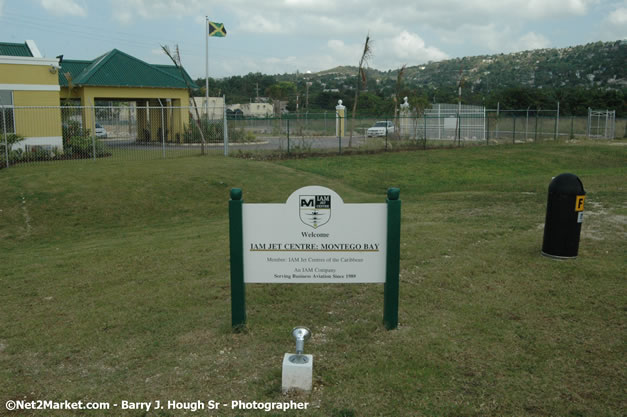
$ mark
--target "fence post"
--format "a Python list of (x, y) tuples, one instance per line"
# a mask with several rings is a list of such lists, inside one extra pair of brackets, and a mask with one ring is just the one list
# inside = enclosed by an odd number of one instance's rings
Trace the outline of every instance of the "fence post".
[(229, 152), (229, 146), (228, 129), (228, 125), (226, 109), (226, 99), (224, 94), (223, 96), (223, 130), (224, 152), (224, 156), (228, 156)]
[(165, 160), (166, 157), (165, 150), (165, 133), (164, 112), (164, 108), (160, 100), (159, 99), (159, 103), (161, 107), (161, 129), (162, 149), (162, 156)]
[(560, 103), (558, 100), (557, 105), (556, 115), (555, 130), (555, 136), (554, 140), (557, 140), (559, 136), (559, 115)]
[(438, 140), (442, 139), (441, 138), (441, 122), (442, 124), (441, 115), (441, 106), (442, 105), (438, 104)]
[(588, 111), (587, 128), (587, 138), (590, 139), (591, 131), (591, 109), (589, 106)]
[(516, 116), (514, 112), (513, 117), (513, 123), (512, 140), (513, 142), (511, 143), (515, 144), (516, 125)]
[(427, 141), (427, 117), (426, 108), (424, 112), (423, 110), (424, 129), (424, 142), (423, 149), (427, 150), (426, 149)]
[(458, 137), (458, 146), (461, 147), (461, 139), (462, 121), (463, 119), (461, 114), (461, 110), (462, 109), (458, 110), (458, 121), (459, 119), (458, 128), (458, 133), (457, 131)]
[(489, 114), (487, 114), (486, 117), (485, 125), (486, 127), (485, 132), (486, 146), (489, 146), (489, 134), (490, 132), (489, 127), (490, 123), (489, 118)]
[(290, 120), (288, 117), (287, 122), (287, 153), (290, 154)]
[(92, 133), (91, 131), (92, 144), (93, 160), (96, 160), (96, 153), (95, 134), (96, 136), (95, 129), (95, 102), (92, 102)]
[(386, 116), (385, 138), (385, 151), (387, 151), (388, 147), (388, 120)]
[(538, 114), (539, 110), (537, 109), (536, 108), (535, 123), (534, 141), (534, 143), (537, 142), (538, 134), (537, 136), (538, 124)]
[(500, 109), (500, 102), (497, 102), (497, 112), (496, 116), (495, 133), (495, 138), (498, 142), (499, 132), (499, 127)]
[(575, 116), (571, 115), (571, 122), (570, 135), (570, 139), (574, 139), (574, 117)]
[(526, 113), (525, 133), (525, 140), (526, 142), (529, 138), (528, 131), (529, 108), (528, 106)]
[(483, 107), (483, 132), (484, 138), (487, 142), (486, 126), (489, 125), (489, 120), (486, 120), (486, 109), (484, 105)]
[(6, 120), (5, 111), (6, 111), (4, 106), (2, 106), (2, 115), (3, 129), (3, 133), (5, 149), (6, 166), (8, 169), (9, 165), (8, 146), (8, 140), (6, 128)]

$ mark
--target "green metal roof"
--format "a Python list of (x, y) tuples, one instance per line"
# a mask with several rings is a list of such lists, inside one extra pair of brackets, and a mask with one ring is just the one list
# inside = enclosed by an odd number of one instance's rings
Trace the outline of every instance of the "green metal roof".
[[(74, 86), (92, 86), (162, 88), (188, 88), (176, 66), (156, 65), (149, 64), (114, 48), (113, 50), (91, 61), (79, 60), (63, 60), (59, 74), (59, 84), (66, 87), (68, 83), (65, 74), (69, 72)], [(188, 74), (184, 71), (186, 78), (191, 79)], [(193, 80), (190, 85), (194, 86)]]
[[(180, 69), (173, 65), (171, 65), (154, 64), (153, 66), (158, 68), (178, 78), (181, 78), (181, 74)], [(183, 71), (184, 75), (188, 82), (192, 87), (196, 88), (196, 86), (195, 82), (184, 69)]]
[(0, 42), (0, 55), (5, 56), (33, 57), (33, 55), (26, 43), (10, 43)]
[(67, 87), (68, 86), (68, 82), (65, 74), (69, 72), (69, 76), (72, 81), (73, 85), (75, 85), (74, 81), (83, 71), (87, 66), (91, 65), (92, 61), (74, 60), (70, 60), (64, 59), (61, 64), (61, 68), (59, 72), (59, 85)]

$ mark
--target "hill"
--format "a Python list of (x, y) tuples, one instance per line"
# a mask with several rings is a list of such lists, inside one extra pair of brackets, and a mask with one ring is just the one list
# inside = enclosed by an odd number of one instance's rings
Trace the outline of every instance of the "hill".
[[(525, 51), (507, 54), (486, 55), (458, 58), (407, 67), (405, 71), (405, 80), (408, 85), (436, 88), (458, 84), (461, 70), (465, 84), (472, 88), (489, 91), (497, 87), (501, 88), (527, 86), (538, 88), (577, 87), (598, 87), (618, 89), (627, 87), (627, 40), (611, 42), (600, 42), (558, 49), (550, 48)], [(341, 66), (311, 74), (314, 79), (332, 79), (355, 75), (358, 68), (350, 66)], [(369, 68), (368, 74), (380, 83), (395, 81), (398, 69), (392, 69), (385, 71)]]
[[(463, 88), (462, 103), (484, 105), (495, 109), (498, 103), (511, 109), (534, 108), (554, 108), (559, 100), (563, 114), (587, 114), (588, 107), (615, 109), (619, 118), (627, 115), (626, 95), (627, 91), (627, 40), (608, 42), (599, 42), (559, 49), (547, 48), (506, 54), (486, 55), (458, 58), (406, 67), (400, 92), (401, 96), (408, 95), (412, 103), (456, 102), (460, 78)], [(274, 83), (285, 81), (293, 83), (292, 88), (279, 99), (289, 101), (288, 110), (293, 111), (307, 107), (311, 112), (332, 109), (340, 98), (350, 107), (356, 84), (357, 67), (352, 66), (340, 66), (315, 73), (300, 73), (269, 75), (251, 74), (212, 81), (214, 88), (225, 94), (229, 103), (253, 101), (257, 95), (269, 95), (269, 87)], [(365, 96), (359, 107), (360, 112), (371, 114), (392, 114), (394, 105), (391, 97), (396, 93), (398, 69), (383, 70), (367, 68), (367, 85), (362, 90)], [(204, 80), (197, 80), (199, 86), (204, 86)]]

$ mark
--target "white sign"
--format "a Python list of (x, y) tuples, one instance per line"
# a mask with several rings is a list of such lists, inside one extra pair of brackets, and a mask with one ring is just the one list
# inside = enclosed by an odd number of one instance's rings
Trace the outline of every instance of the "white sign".
[(322, 186), (307, 186), (294, 191), (284, 204), (243, 204), (244, 279), (244, 283), (384, 283), (386, 271), (387, 206), (384, 202), (377, 204), (345, 204), (338, 194), (332, 190)]

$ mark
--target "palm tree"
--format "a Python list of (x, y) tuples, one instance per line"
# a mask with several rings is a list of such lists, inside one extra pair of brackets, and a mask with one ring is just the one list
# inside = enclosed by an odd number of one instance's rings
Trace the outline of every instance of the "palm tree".
[(366, 73), (364, 67), (372, 56), (372, 50), (371, 45), (372, 43), (368, 34), (365, 41), (363, 51), (359, 62), (356, 88), (355, 95), (352, 112), (352, 117), (350, 125), (349, 142), (348, 146), (351, 147), (352, 145), (352, 139), (354, 122), (358, 101), (359, 94), (361, 85), (366, 85)]

